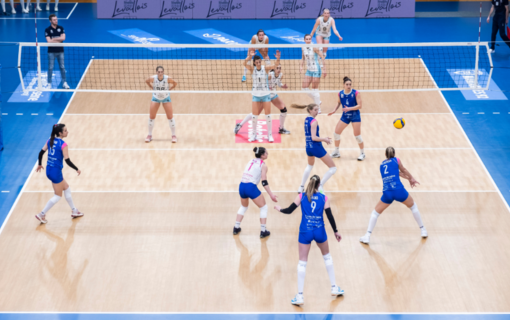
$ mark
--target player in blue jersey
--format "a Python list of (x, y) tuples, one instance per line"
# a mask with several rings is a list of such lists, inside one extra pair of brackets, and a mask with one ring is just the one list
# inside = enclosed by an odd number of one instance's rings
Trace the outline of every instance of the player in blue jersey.
[(305, 193), (300, 193), (288, 208), (282, 209), (278, 206), (274, 207), (276, 210), (286, 214), (291, 214), (297, 207), (301, 205), (302, 217), (299, 234), (299, 252), (298, 275), (298, 294), (290, 302), (295, 305), (301, 305), (304, 303), (303, 292), (307, 261), (312, 241), (316, 242), (322, 253), (325, 262), (331, 285), (331, 296), (341, 296), (345, 292), (336, 285), (335, 276), (332, 258), (329, 252), (329, 247), (323, 217), (324, 210), (328, 219), (333, 229), (337, 241), (341, 241), (341, 236), (338, 232), (336, 225), (327, 196), (319, 192), (320, 180), (320, 176), (314, 175), (308, 184)]
[(400, 177), (408, 180), (412, 188), (420, 184), (403, 165), (401, 160), (395, 157), (395, 149), (389, 146), (386, 150), (386, 160), (384, 160), (380, 166), (380, 170), (383, 182), (383, 195), (371, 215), (368, 227), (367, 232), (364, 236), (360, 238), (360, 242), (367, 244), (370, 242), (370, 237), (375, 226), (378, 218), (383, 211), (389, 207), (394, 200), (395, 200), (404, 204), (412, 211), (413, 216), (421, 230), (421, 235), (424, 239), (429, 235), (423, 224), (420, 213), (416, 204), (413, 199), (408, 193), (400, 180)]
[(63, 192), (72, 212), (71, 217), (74, 218), (84, 216), (75, 206), (73, 202), (70, 187), (64, 179), (62, 174), (63, 162), (64, 161), (80, 175), (81, 171), (72, 163), (69, 157), (68, 144), (62, 140), (69, 135), (66, 126), (63, 124), (55, 124), (52, 130), (51, 137), (46, 143), (40, 152), (38, 158), (38, 166), (36, 171), (39, 172), (45, 168), (42, 165), (42, 159), (45, 152), (49, 149), (47, 163), (46, 174), (48, 178), (52, 183), (55, 194), (48, 202), (41, 213), (37, 214), (35, 217), (42, 223), (47, 223), (46, 214), (61, 198)]
[(341, 138), (341, 134), (348, 125), (352, 122), (353, 129), (355, 138), (359, 144), (360, 150), (360, 154), (357, 161), (362, 161), (365, 159), (364, 146), (363, 140), (361, 136), (361, 123), (360, 110), (362, 107), (361, 97), (359, 91), (352, 89), (352, 80), (348, 77), (344, 77), (344, 90), (340, 91), (338, 97), (339, 95), (338, 103), (334, 111), (328, 113), (328, 117), (332, 115), (337, 111), (340, 106), (342, 106), (343, 113), (335, 129), (334, 137), (335, 141), (335, 152), (331, 155), (334, 159), (340, 157), (339, 147)]
[(239, 188), (239, 192), (241, 200), (241, 206), (238, 211), (233, 233), (235, 236), (242, 231), (240, 225), (248, 208), (250, 198), (260, 209), (260, 217), (261, 229), (260, 238), (264, 238), (270, 235), (270, 233), (266, 226), (268, 208), (264, 198), (257, 186), (262, 179), (262, 184), (272, 201), (277, 202), (277, 197), (272, 193), (267, 180), (267, 175), (268, 167), (264, 162), (268, 157), (268, 153), (266, 149), (262, 147), (257, 147), (252, 150), (255, 152), (255, 158), (248, 162), (245, 168)]
[(329, 168), (322, 180), (320, 187), (321, 192), (324, 192), (323, 188), (325, 184), (337, 170), (336, 166), (331, 157), (326, 151), (322, 145), (322, 142), (331, 143), (331, 138), (327, 137), (322, 139), (319, 135), (319, 126), (316, 117), (319, 113), (319, 108), (316, 104), (302, 105), (292, 104), (291, 107), (303, 109), (306, 108), (310, 116), (306, 118), (304, 127), (306, 140), (306, 151), (308, 158), (308, 164), (303, 175), (301, 184), (298, 190), (298, 193), (302, 193), (304, 189), (304, 185), (306, 182), (315, 163), (315, 158), (321, 159)]

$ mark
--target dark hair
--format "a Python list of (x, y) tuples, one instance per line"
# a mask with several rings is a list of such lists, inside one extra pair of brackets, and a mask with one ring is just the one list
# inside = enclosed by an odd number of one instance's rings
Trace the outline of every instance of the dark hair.
[(348, 76), (347, 77), (346, 75), (343, 79), (344, 84), (349, 81), (353, 82), (352, 81)]
[(306, 189), (306, 194), (309, 201), (310, 203), (311, 201), (311, 197), (315, 194), (318, 189), (320, 185), (320, 178), (318, 175), (314, 175), (311, 177)]
[(254, 153), (255, 151), (255, 157), (258, 158), (259, 158), (266, 153), (266, 148), (262, 147), (255, 147), (253, 150)]
[(54, 139), (59, 136), (59, 134), (63, 132), (63, 128), (65, 127), (65, 124), (55, 124), (52, 129), (50, 140), (49, 149), (53, 148)]
[(257, 31), (257, 37), (261, 31), (265, 36), (265, 32), (261, 29)]
[(308, 114), (312, 110), (318, 105), (314, 103), (311, 104), (305, 105), (292, 104), (291, 107), (294, 108), (301, 109), (305, 109), (306, 107)]
[(157, 66), (156, 71), (157, 72), (160, 68), (163, 69), (164, 72), (164, 67), (162, 66)]
[(307, 36), (311, 36), (310, 37), (312, 36), (309, 34), (305, 34), (304, 38), (305, 40)]
[(395, 156), (395, 150), (394, 148), (390, 146), (391, 147), (387, 147), (385, 152), (387, 159), (394, 158)]
[(51, 14), (50, 16), (49, 14), (49, 20), (51, 23), (52, 18), (57, 16), (55, 14)]
[(262, 58), (260, 56), (256, 55), (255, 55), (253, 59), (253, 66), (257, 65), (254, 63), (258, 60), (262, 60)]

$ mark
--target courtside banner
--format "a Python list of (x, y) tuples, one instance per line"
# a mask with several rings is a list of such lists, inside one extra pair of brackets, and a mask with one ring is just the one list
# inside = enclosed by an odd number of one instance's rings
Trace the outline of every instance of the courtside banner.
[(415, 0), (97, 0), (97, 16), (101, 19), (313, 19), (318, 17), (325, 8), (329, 8), (333, 18), (399, 18), (415, 16)]

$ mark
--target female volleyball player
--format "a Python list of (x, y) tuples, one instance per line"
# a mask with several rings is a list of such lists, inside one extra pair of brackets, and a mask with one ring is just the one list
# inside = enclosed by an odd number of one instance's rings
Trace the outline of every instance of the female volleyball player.
[[(286, 89), (288, 88), (286, 84), (282, 84), (283, 74), (281, 71), (281, 64), (279, 66), (269, 72), (268, 79), (269, 80), (270, 98), (272, 104), (279, 109), (281, 113), (279, 118), (280, 122), (279, 130), (279, 134), (290, 134), (290, 131), (285, 129), (284, 124), (287, 114), (287, 110), (285, 105), (283, 101), (279, 97), (276, 91), (276, 86)], [(245, 123), (252, 119), (252, 114), (248, 114), (243, 121), (235, 126), (234, 133), (237, 134)], [(261, 107), (258, 114), (262, 111), (262, 107)]]
[(48, 202), (42, 211), (35, 216), (41, 223), (47, 223), (46, 214), (61, 198), (63, 192), (68, 203), (72, 210), (71, 218), (82, 217), (84, 214), (79, 211), (74, 205), (71, 194), (71, 190), (68, 184), (64, 179), (62, 173), (64, 159), (68, 166), (77, 171), (79, 176), (82, 172), (72, 163), (69, 157), (68, 145), (62, 140), (69, 135), (65, 124), (55, 124), (52, 129), (51, 137), (43, 147), (38, 156), (38, 166), (36, 170), (38, 173), (45, 168), (42, 165), (42, 158), (47, 149), (49, 150), (47, 163), (46, 174), (48, 178), (52, 183), (55, 194)]
[(360, 110), (362, 107), (361, 97), (359, 91), (352, 89), (352, 80), (348, 77), (344, 77), (344, 90), (340, 91), (338, 95), (338, 103), (334, 111), (328, 113), (328, 117), (332, 115), (337, 111), (340, 106), (342, 106), (343, 113), (336, 126), (334, 135), (335, 143), (335, 150), (331, 156), (335, 158), (340, 158), (339, 147), (341, 138), (341, 134), (351, 121), (355, 138), (359, 145), (360, 150), (360, 154), (357, 160), (362, 162), (365, 158), (363, 138), (361, 136), (361, 123)]
[[(269, 39), (268, 37), (262, 29), (258, 30), (257, 34), (253, 35), (251, 41), (250, 39), (250, 44), (259, 44), (257, 45), (265, 44), (269, 44)], [(261, 55), (264, 58), (266, 66), (270, 64), (270, 58), (268, 54), (268, 48), (255, 48), (253, 49), (258, 50)], [(246, 81), (246, 75), (247, 69), (245, 66), (242, 79), (242, 83)], [(248, 49), (248, 56), (250, 54)]]
[(392, 147), (388, 147), (385, 152), (386, 154), (386, 160), (384, 160), (380, 166), (380, 171), (383, 182), (383, 194), (379, 202), (372, 213), (369, 222), (367, 233), (359, 239), (361, 243), (369, 244), (371, 234), (376, 224), (378, 217), (382, 214), (385, 209), (389, 207), (394, 200), (402, 203), (408, 207), (412, 211), (413, 216), (421, 230), (421, 235), (424, 239), (429, 235), (423, 224), (420, 213), (416, 204), (413, 199), (408, 193), (401, 182), (400, 177), (408, 180), (412, 188), (420, 184), (403, 165), (401, 160), (395, 157), (395, 149)]
[(300, 305), (304, 304), (303, 292), (306, 270), (307, 261), (312, 241), (315, 241), (320, 249), (325, 262), (331, 285), (331, 296), (339, 296), (344, 294), (344, 290), (336, 285), (334, 269), (332, 258), (329, 252), (329, 247), (323, 217), (324, 210), (332, 227), (338, 242), (341, 240), (341, 236), (338, 232), (336, 225), (327, 196), (319, 192), (320, 180), (319, 176), (315, 175), (310, 179), (306, 189), (306, 193), (300, 193), (288, 208), (282, 210), (280, 206), (273, 207), (278, 211), (287, 214), (291, 214), (297, 207), (301, 205), (302, 217), (299, 234), (299, 238), (298, 289), (298, 294), (290, 302), (295, 305)]
[(330, 145), (332, 139), (328, 137), (322, 139), (319, 135), (319, 130), (318, 121), (315, 119), (319, 112), (319, 108), (316, 104), (300, 105), (293, 104), (291, 107), (296, 108), (306, 108), (310, 116), (306, 118), (304, 126), (306, 141), (306, 151), (308, 158), (308, 164), (304, 172), (301, 185), (297, 193), (302, 193), (304, 189), (304, 185), (307, 180), (315, 162), (315, 158), (321, 159), (329, 168), (329, 169), (324, 176), (320, 185), (321, 192), (324, 192), (323, 188), (325, 184), (337, 170), (337, 169), (330, 155), (326, 151), (322, 145), (323, 141)]
[[(324, 62), (324, 57), (321, 51), (317, 48), (307, 47), (302, 47), (302, 62), (300, 66), (300, 71), (302, 74), (304, 65), (306, 62), (306, 72), (302, 82), (302, 87), (304, 91), (309, 91), (310, 84), (312, 84), (312, 91), (307, 94), (312, 98), (314, 102), (319, 108), (319, 113), (321, 113), (320, 106), (321, 105), (320, 96), (318, 89), (320, 82), (320, 78), (322, 74), (326, 77), (326, 66)], [(311, 44), (312, 40), (312, 36), (308, 34), (304, 36), (305, 44)], [(320, 64), (318, 58), (319, 56), (322, 62)], [(321, 70), (321, 65), (324, 67)]]
[(266, 149), (262, 147), (257, 147), (252, 150), (255, 152), (255, 159), (253, 159), (246, 165), (241, 182), (239, 186), (239, 192), (241, 200), (241, 206), (238, 211), (233, 233), (235, 235), (239, 234), (242, 231), (240, 225), (243, 219), (245, 213), (248, 209), (249, 201), (250, 198), (260, 209), (260, 217), (261, 229), (260, 238), (264, 238), (270, 235), (270, 231), (266, 229), (266, 225), (268, 208), (264, 198), (257, 186), (262, 178), (262, 184), (268, 194), (273, 202), (277, 202), (277, 197), (271, 191), (267, 181), (267, 174), (268, 168), (264, 162), (268, 157), (268, 153)]
[[(161, 65), (156, 68), (157, 75), (152, 76), (145, 80), (147, 84), (154, 92), (150, 106), (150, 116), (148, 126), (149, 134), (145, 140), (146, 144), (152, 141), (152, 132), (155, 124), (155, 120), (160, 104), (163, 104), (163, 107), (167, 116), (172, 133), (172, 143), (177, 143), (177, 138), (175, 133), (176, 125), (173, 116), (173, 110), (169, 91), (174, 89), (177, 85), (177, 82), (164, 74), (164, 69)], [(169, 87), (171, 83), (172, 87)]]
[[(344, 40), (337, 31), (334, 18), (330, 17), (330, 13), (329, 9), (323, 9), (323, 15), (317, 18), (314, 26), (311, 33), (312, 38), (316, 31), (316, 40), (317, 44), (330, 44), (331, 28), (333, 31), (340, 41)], [(319, 49), (323, 52), (324, 60), (327, 55), (327, 47), (322, 47)]]
[[(270, 94), (268, 76), (268, 72), (276, 68), (280, 65), (280, 59), (281, 53), (277, 49), (275, 57), (277, 58), (275, 65), (263, 66), (261, 57), (255, 55), (255, 50), (251, 48), (247, 57), (244, 62), (244, 66), (249, 70), (252, 75), (252, 121), (253, 131), (248, 140), (250, 142), (257, 140), (257, 120), (262, 108), (265, 112), (266, 116), (266, 121), (268, 132), (268, 142), (274, 142), (274, 139), (272, 135), (272, 123), (270, 111), (271, 111)], [(253, 59), (252, 66), (248, 63)]]

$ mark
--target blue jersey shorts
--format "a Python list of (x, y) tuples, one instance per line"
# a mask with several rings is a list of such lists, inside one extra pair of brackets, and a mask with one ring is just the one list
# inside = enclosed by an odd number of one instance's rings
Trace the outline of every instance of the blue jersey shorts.
[(306, 148), (306, 154), (311, 157), (321, 158), (325, 156), (327, 153), (327, 152), (322, 145), (323, 144), (317, 144), (312, 148)]
[(395, 200), (399, 202), (403, 202), (407, 199), (409, 195), (406, 189), (404, 188), (400, 188), (402, 189), (389, 190), (383, 191), (383, 194), (381, 198), (381, 201), (387, 204), (390, 204)]
[(320, 78), (322, 74), (322, 71), (320, 67), (319, 70), (320, 71), (314, 71), (316, 72), (308, 71), (307, 69), (305, 76), (317, 78)]
[(357, 110), (353, 113), (349, 112), (347, 113), (343, 113), (340, 120), (345, 123), (348, 124), (352, 122), (361, 122), (361, 118), (359, 110)]
[(252, 101), (255, 102), (270, 102), (271, 100), (269, 93), (268, 95), (260, 97), (254, 96), (253, 95)]
[(48, 178), (52, 183), (57, 184), (63, 181), (64, 180), (63, 178), (62, 169), (59, 167), (46, 166), (46, 174)]
[(247, 198), (254, 199), (258, 198), (261, 194), (260, 190), (258, 188), (255, 184), (251, 183), (240, 183), (239, 188), (239, 193), (241, 198), (245, 199)]
[(327, 235), (324, 226), (323, 227), (317, 228), (312, 231), (302, 232), (299, 233), (299, 243), (306, 244), (311, 244), (312, 241), (315, 241), (317, 243), (323, 243), (328, 240), (327, 239)]
[(278, 98), (278, 94), (270, 94), (270, 100), (273, 101), (274, 99)]
[(171, 102), (171, 99), (169, 95), (167, 98), (161, 100), (156, 98), (153, 96), (151, 101), (161, 103), (167, 103)]

